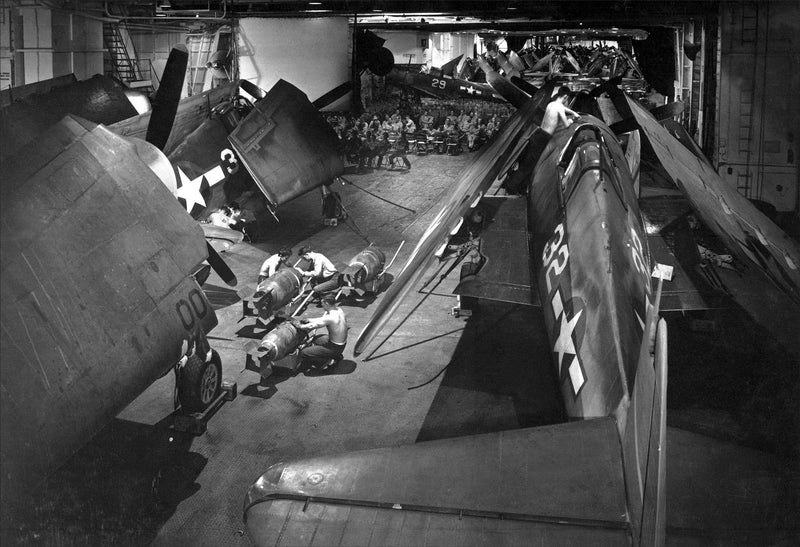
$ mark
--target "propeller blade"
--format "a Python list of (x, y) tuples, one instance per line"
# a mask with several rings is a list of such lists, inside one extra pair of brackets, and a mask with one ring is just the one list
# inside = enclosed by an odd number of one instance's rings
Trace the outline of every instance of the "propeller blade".
[(189, 57), (186, 46), (178, 44), (171, 51), (159, 87), (153, 102), (153, 106), (145, 140), (163, 151), (168, 140), (174, 121), (180, 99)]
[(236, 286), (238, 281), (235, 275), (224, 260), (208, 241), (207, 242), (208, 257), (207, 259), (210, 266), (220, 277), (224, 282), (230, 286)]
[(241, 80), (239, 83), (240, 87), (258, 101), (266, 97), (267, 92), (259, 87), (255, 84), (247, 80)]
[(312, 103), (314, 107), (321, 110), (322, 109), (338, 100), (349, 92), (352, 87), (352, 83), (349, 81), (340, 85), (318, 98)]

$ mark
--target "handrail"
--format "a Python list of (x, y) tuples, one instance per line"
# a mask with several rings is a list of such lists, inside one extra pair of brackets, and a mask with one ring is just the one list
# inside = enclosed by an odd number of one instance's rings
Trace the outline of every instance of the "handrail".
[[(190, 20), (194, 21), (203, 20), (210, 21), (222, 21), (227, 19), (227, 0), (220, 0), (223, 7), (223, 12), (221, 16), (209, 16), (200, 17), (199, 14), (195, 16), (150, 16), (143, 16), (125, 17), (125, 19), (130, 20)], [(108, 0), (104, 0), (104, 6), (105, 14), (109, 17), (114, 18), (121, 17), (110, 14), (108, 7)], [(208, 9), (204, 10), (191, 10), (197, 12), (203, 11), (210, 12), (210, 1), (207, 2)]]
[[(154, 68), (152, 59), (137, 59), (132, 61), (136, 66), (139, 77), (143, 79), (148, 79), (152, 82), (154, 82), (154, 87), (157, 88), (160, 83), (160, 80), (157, 73)], [(141, 63), (145, 63), (148, 65), (146, 69), (142, 69)], [(149, 78), (144, 78), (143, 75), (145, 72), (149, 74)]]

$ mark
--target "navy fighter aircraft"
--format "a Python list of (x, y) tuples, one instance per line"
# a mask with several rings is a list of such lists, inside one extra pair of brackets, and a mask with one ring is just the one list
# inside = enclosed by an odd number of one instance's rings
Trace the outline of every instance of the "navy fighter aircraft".
[[(267, 200), (269, 209), (273, 214), (278, 206), (302, 194), (331, 181), (343, 172), (343, 165), (338, 150), (338, 140), (332, 129), (319, 114), (319, 109), (341, 97), (350, 87), (343, 84), (311, 104), (304, 93), (282, 79), (268, 93), (246, 80), (240, 80), (183, 100), (180, 105), (176, 128), (162, 148), (174, 170), (168, 185), (174, 187), (180, 200), (195, 218), (203, 218), (213, 209), (212, 200), (225, 202), (223, 197), (213, 198), (211, 193), (224, 184), (245, 188), (254, 181)], [(150, 122), (150, 113), (112, 124), (111, 130), (127, 136), (141, 136)], [(253, 99), (254, 103), (240, 92), (242, 89)]]
[(392, 69), (386, 77), (388, 83), (413, 89), (426, 96), (445, 99), (454, 98), (473, 98), (502, 101), (503, 97), (496, 92), (492, 87), (485, 83), (458, 78), (453, 75), (453, 69), (459, 60), (460, 56), (438, 69), (434, 68), (427, 72), (415, 72), (396, 67)]
[[(654, 264), (651, 258), (637, 195), (638, 139), (631, 137), (625, 150), (606, 122), (587, 113), (566, 129), (556, 131), (542, 151), (532, 138), (551, 92), (548, 85), (530, 99), (515, 92), (508, 97), (520, 110), (467, 168), (359, 336), (353, 354), (362, 353), (406, 295), (421, 280), (430, 261), (460, 228), (465, 216), (483, 200), (492, 184), (515, 177), (523, 196), (502, 199), (492, 230), (500, 235), (480, 252), (505, 271), (523, 271), (522, 279), (482, 280), (478, 297), (541, 305), (569, 423), (276, 463), (247, 492), (243, 512), (251, 538), (259, 545), (318, 543), (376, 545), (388, 543), (529, 544), (533, 538), (544, 544), (665, 544), (666, 411), (666, 324), (658, 317), (663, 278), (653, 287)], [(716, 227), (794, 299), (800, 279), (797, 267), (800, 249), (764, 216), (713, 179), (705, 166), (634, 102), (626, 98), (631, 113), (670, 173), (701, 210), (710, 227)]]
[[(185, 183), (198, 177), (169, 161), (163, 150), (176, 147), (199, 127), (212, 97), (227, 106), (233, 93), (228, 88), (178, 103), (189, 52), (179, 46), (173, 50), (151, 112), (107, 127), (61, 111), (56, 125), (32, 122), (38, 128), (48, 127), (3, 157), (2, 198), (2, 351), (2, 429), (2, 486), (4, 501), (23, 499), (25, 490), (34, 487), (152, 383), (173, 369), (177, 372), (178, 399), (185, 411), (203, 410), (220, 393), (221, 362), (205, 336), (217, 323), (216, 314), (199, 284), (209, 275), (205, 259), (223, 280), (235, 285), (235, 275), (207, 242), (198, 223), (186, 212), (196, 193), (185, 193)], [(296, 88), (282, 81), (253, 108), (251, 124), (246, 119), (234, 130), (243, 163), (277, 161), (273, 179), (261, 181), (282, 198), (301, 187), (294, 179), (306, 173), (291, 159), (319, 144), (303, 161), (322, 163), (327, 170), (338, 158), (322, 144), (308, 141), (319, 134), (284, 121), (298, 110), (318, 112)], [(221, 147), (217, 147), (208, 162), (219, 164)], [(13, 127), (3, 142), (14, 142)], [(234, 160), (222, 156), (222, 163), (230, 167)], [(212, 176), (207, 170), (198, 174), (202, 180)], [(268, 102), (273, 92), (279, 105)], [(327, 164), (318, 158), (334, 156)], [(289, 111), (271, 112), (286, 105)], [(70, 108), (68, 101), (54, 107)], [(294, 146), (295, 153), (280, 153)]]
[[(178, 400), (186, 411), (203, 410), (220, 392), (221, 365), (218, 353), (209, 346), (206, 334), (218, 321), (196, 278), (207, 275), (202, 264), (209, 252), (201, 230), (148, 166), (148, 158), (159, 149), (151, 142), (124, 138), (100, 125), (69, 115), (3, 161), (2, 215), (2, 351), (2, 414), (2, 486), (5, 503), (24, 499), (24, 491), (36, 485), (158, 378), (175, 369)], [(183, 78), (164, 78), (154, 108), (154, 116), (169, 123), (175, 111)], [(167, 72), (184, 74), (189, 52), (178, 47), (170, 56)], [(154, 142), (163, 130), (151, 129)]]

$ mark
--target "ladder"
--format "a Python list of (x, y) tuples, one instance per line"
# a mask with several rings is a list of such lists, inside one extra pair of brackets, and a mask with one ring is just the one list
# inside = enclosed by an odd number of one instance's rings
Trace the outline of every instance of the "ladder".
[(129, 55), (127, 48), (122, 37), (118, 23), (103, 23), (103, 36), (105, 45), (109, 55), (106, 59), (107, 63), (105, 69), (106, 73), (112, 74), (124, 83), (140, 80), (137, 70)]
[[(122, 32), (122, 26), (125, 25), (124, 18), (127, 12), (123, 4), (117, 8), (123, 20), (116, 22), (103, 22), (103, 37), (105, 46), (108, 52), (108, 56), (104, 56), (104, 72), (114, 76), (129, 87), (141, 90), (147, 93), (153, 92), (152, 80), (143, 78), (134, 52), (134, 58), (131, 57)], [(127, 26), (125, 29), (127, 35)]]
[(190, 55), (189, 62), (189, 79), (188, 86), (190, 95), (204, 91), (206, 86), (207, 63), (216, 45), (217, 35), (214, 33), (203, 32), (202, 34), (190, 34), (187, 38), (187, 43)]

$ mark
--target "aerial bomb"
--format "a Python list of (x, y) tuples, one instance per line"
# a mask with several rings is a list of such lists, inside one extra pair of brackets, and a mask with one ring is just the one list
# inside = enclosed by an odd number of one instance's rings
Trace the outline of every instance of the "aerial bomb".
[(261, 341), (258, 349), (262, 352), (266, 352), (261, 356), (271, 361), (277, 361), (282, 359), (294, 351), (306, 338), (306, 332), (295, 326), (292, 321), (285, 321), (274, 329), (267, 333)]
[(287, 268), (278, 271), (273, 275), (259, 283), (253, 297), (253, 304), (260, 318), (266, 320), (273, 316), (277, 311), (288, 304), (299, 295), (302, 284), (302, 275), (297, 268)]
[(369, 292), (376, 292), (380, 285), (380, 278), (384, 272), (385, 256), (382, 250), (374, 246), (369, 246), (356, 255), (349, 263), (344, 272), (345, 279), (348, 285), (358, 290)]

